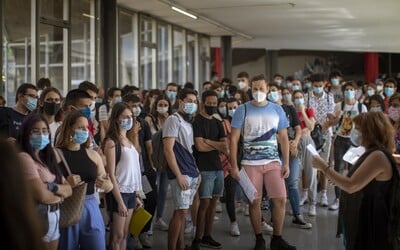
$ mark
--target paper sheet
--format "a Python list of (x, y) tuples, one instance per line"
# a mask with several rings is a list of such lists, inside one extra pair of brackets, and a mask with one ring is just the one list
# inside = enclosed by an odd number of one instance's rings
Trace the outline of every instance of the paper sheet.
[(363, 155), (365, 151), (365, 148), (361, 146), (357, 147), (355, 147), (351, 146), (348, 151), (344, 154), (343, 159), (345, 161), (353, 165), (354, 165), (361, 155)]
[(306, 147), (309, 152), (314, 156), (319, 156), (319, 154), (315, 148), (312, 144), (308, 144), (307, 147)]
[(244, 169), (242, 168), (239, 173), (239, 177), (240, 177), (239, 183), (241, 186), (243, 190), (243, 191), (252, 204), (255, 198), (255, 195), (257, 191), (253, 184), (247, 175)]

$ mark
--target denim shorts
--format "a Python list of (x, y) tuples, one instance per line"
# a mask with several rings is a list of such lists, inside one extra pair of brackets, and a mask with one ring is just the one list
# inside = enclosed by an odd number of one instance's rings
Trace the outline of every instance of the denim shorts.
[(199, 195), (200, 199), (203, 199), (215, 197), (221, 197), (223, 193), (224, 185), (224, 175), (222, 170), (218, 171), (201, 171), (201, 181), (199, 189)]
[[(136, 194), (135, 192), (133, 193), (121, 193), (122, 200), (123, 200), (125, 205), (127, 209), (134, 209), (136, 206)], [(108, 211), (118, 213), (118, 204), (112, 193), (112, 192), (106, 194), (107, 208)]]
[(48, 211), (48, 218), (49, 228), (45, 236), (42, 238), (44, 242), (51, 242), (60, 238), (59, 224), (60, 214), (60, 210), (58, 209), (54, 211)]
[(188, 190), (182, 190), (177, 181), (177, 179), (172, 179), (170, 180), (171, 190), (172, 197), (175, 208), (175, 210), (182, 209), (189, 209), (190, 205), (192, 205), (193, 199), (196, 193), (196, 190), (198, 179), (197, 177), (195, 178), (187, 176), (186, 177), (190, 187)]

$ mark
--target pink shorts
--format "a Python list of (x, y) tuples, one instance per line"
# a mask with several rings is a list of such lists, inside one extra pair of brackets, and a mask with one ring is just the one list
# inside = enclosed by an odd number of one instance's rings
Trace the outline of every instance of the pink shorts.
[(261, 199), (263, 191), (262, 189), (264, 183), (269, 198), (286, 198), (287, 192), (286, 194), (285, 180), (281, 176), (281, 171), (282, 167), (279, 162), (275, 161), (269, 163), (265, 165), (245, 165), (243, 166), (250, 180), (251, 180), (257, 191), (255, 198), (257, 199)]

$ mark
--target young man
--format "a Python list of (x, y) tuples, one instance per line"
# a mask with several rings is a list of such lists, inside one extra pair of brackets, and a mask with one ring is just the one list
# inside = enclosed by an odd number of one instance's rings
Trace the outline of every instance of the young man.
[[(269, 88), (267, 82), (262, 74), (253, 78), (251, 82), (253, 87), (251, 89), (254, 100), (238, 107), (232, 119), (231, 146), (230, 144), (231, 154), (232, 176), (239, 181), (239, 172), (237, 160), (239, 138), (242, 130), (244, 140), (242, 165), (246, 173), (257, 191), (254, 200), (250, 205), (250, 218), (256, 238), (256, 243), (254, 250), (265, 250), (265, 241), (262, 235), (261, 222), (261, 212), (260, 208), (263, 184), (274, 205), (272, 211), (273, 235), (270, 246), (270, 250), (296, 249), (296, 247), (290, 245), (281, 237), (283, 224), (285, 215), (286, 191), (284, 178), (289, 177), (289, 143), (287, 131), (289, 124), (284, 111), (279, 105), (267, 101), (266, 98)], [(282, 167), (278, 149), (278, 143), (279, 141), (283, 160), (283, 165)]]
[[(334, 158), (334, 167), (335, 171), (343, 174), (345, 167), (345, 162), (343, 161), (343, 157), (352, 144), (350, 138), (350, 133), (353, 128), (353, 124), (352, 119), (359, 114), (363, 112), (368, 112), (368, 111), (365, 105), (358, 102), (355, 97), (355, 93), (357, 88), (356, 84), (353, 82), (346, 82), (342, 87), (343, 94), (344, 98), (343, 102), (336, 104), (334, 114), (335, 115), (330, 118), (331, 126), (338, 124), (338, 128), (336, 132), (336, 136), (334, 142), (333, 154)], [(337, 210), (339, 206), (340, 189), (335, 185), (335, 198), (333, 202), (329, 207), (330, 210)]]
[(388, 114), (389, 104), (389, 100), (392, 95), (397, 92), (397, 83), (395, 79), (391, 78), (390, 78), (386, 80), (384, 86), (384, 93), (385, 99), (384, 97), (385, 109), (385, 113)]
[(118, 88), (114, 87), (112, 87), (107, 91), (108, 101), (108, 102), (104, 104), (99, 107), (99, 114), (98, 114), (100, 126), (100, 141), (103, 141), (105, 137), (106, 132), (108, 129), (109, 124), (108, 123), (109, 115), (111, 114), (112, 108), (116, 103), (122, 102), (122, 90)]
[(194, 153), (201, 176), (201, 183), (199, 189), (200, 206), (198, 210), (196, 235), (192, 245), (192, 250), (196, 250), (200, 249), (200, 244), (203, 246), (217, 249), (222, 248), (221, 244), (215, 241), (211, 236), (212, 227), (214, 218), (216, 205), (218, 200), (223, 195), (224, 181), (224, 176), (221, 161), (219, 156), (219, 152), (229, 155), (227, 144), (225, 131), (222, 123), (213, 116), (217, 112), (218, 106), (218, 97), (215, 91), (209, 90), (202, 93), (202, 108), (200, 114), (196, 116), (193, 124), (193, 128), (195, 147)]
[(337, 103), (343, 101), (343, 93), (341, 88), (341, 84), (343, 79), (343, 76), (340, 71), (332, 71), (329, 75), (329, 80), (331, 84), (330, 88), (329, 89), (329, 93), (331, 93), (333, 95), (335, 103)]
[(89, 121), (89, 130), (92, 137), (95, 138), (97, 134), (99, 139), (99, 133), (99, 124), (97, 120), (95, 119), (96, 115), (96, 100), (98, 96), (99, 90), (95, 84), (91, 82), (88, 81), (84, 81), (79, 84), (78, 89), (84, 90), (85, 92), (89, 94), (92, 100), (90, 108), (91, 114)]
[(169, 225), (168, 238), (168, 250), (185, 249), (184, 240), (184, 234), (185, 218), (188, 210), (192, 202), (197, 189), (199, 172), (196, 163), (192, 154), (192, 147), (194, 143), (193, 136), (192, 119), (197, 110), (197, 101), (196, 92), (190, 89), (183, 89), (179, 95), (179, 110), (175, 113), (167, 118), (162, 128), (163, 134), (164, 152), (168, 167), (167, 171), (170, 179), (172, 197), (175, 209)]
[(248, 96), (251, 101), (253, 98), (251, 90), (249, 74), (246, 72), (239, 72), (237, 76), (238, 87), (239, 89), (244, 91)]
[(17, 138), (23, 120), (29, 113), (37, 108), (37, 101), (38, 103), (37, 94), (37, 88), (33, 85), (28, 83), (24, 83), (17, 89), (16, 96), (16, 103), (13, 108), (5, 107), (0, 107), (0, 135), (13, 141)]
[(177, 112), (178, 110), (178, 104), (176, 100), (177, 95), (178, 91), (178, 86), (176, 83), (170, 82), (172, 83), (168, 83), (166, 89), (165, 88), (165, 93), (169, 100), (171, 104), (171, 108), (173, 113)]

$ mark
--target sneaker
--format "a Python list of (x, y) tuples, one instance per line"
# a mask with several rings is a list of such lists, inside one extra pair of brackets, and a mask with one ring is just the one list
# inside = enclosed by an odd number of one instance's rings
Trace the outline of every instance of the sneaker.
[(152, 248), (152, 241), (151, 241), (146, 233), (143, 233), (139, 235), (139, 239), (141, 244), (144, 248)]
[(244, 214), (245, 216), (249, 216), (249, 206), (247, 203), (245, 207)]
[(237, 203), (236, 209), (236, 213), (244, 213), (244, 204), (241, 203)]
[(134, 250), (138, 250), (143, 249), (143, 247), (138, 237), (133, 237), (133, 242), (132, 240), (133, 248)]
[(320, 200), (320, 205), (323, 207), (328, 207), (328, 200), (327, 196), (326, 191), (321, 191)]
[(254, 250), (265, 250), (266, 246), (265, 240), (262, 238), (258, 238), (260, 239), (256, 239), (256, 246), (255, 244)]
[(194, 228), (192, 222), (187, 222), (189, 223), (186, 223), (184, 231), (185, 234), (191, 234)]
[(162, 218), (159, 218), (154, 224), (154, 229), (160, 230), (163, 231), (168, 231), (169, 226), (167, 226), (169, 225), (165, 223)]
[(339, 207), (339, 200), (340, 199), (336, 198), (333, 203), (329, 206), (329, 210), (337, 210)]
[(216, 213), (221, 213), (222, 211), (222, 205), (220, 201), (217, 201), (216, 207), (215, 210), (216, 208)]
[(239, 229), (238, 224), (237, 222), (233, 222), (232, 224), (231, 222), (231, 227), (230, 232), (231, 236), (240, 236), (240, 232)]
[(302, 206), (308, 202), (308, 191), (303, 191), (300, 199), (299, 205)]
[(265, 233), (270, 234), (273, 232), (273, 227), (268, 224), (267, 222), (263, 221), (262, 224), (262, 229)]
[(201, 239), (194, 239), (192, 242), (192, 244), (190, 249), (193, 250), (200, 250)]
[(288, 244), (284, 239), (280, 237), (281, 238), (272, 238), (271, 241), (270, 246), (270, 250), (296, 250), (296, 247)]
[(308, 215), (311, 216), (316, 216), (316, 206), (314, 205), (310, 205), (308, 211)]
[(292, 222), (293, 225), (298, 227), (302, 229), (310, 229), (312, 228), (312, 224), (308, 222), (305, 221), (302, 215), (296, 215), (298, 216), (294, 216)]
[(201, 243), (200, 245), (204, 247), (215, 249), (221, 249), (222, 247), (222, 245), (218, 242), (217, 242), (210, 236), (203, 236), (202, 241), (201, 239)]

